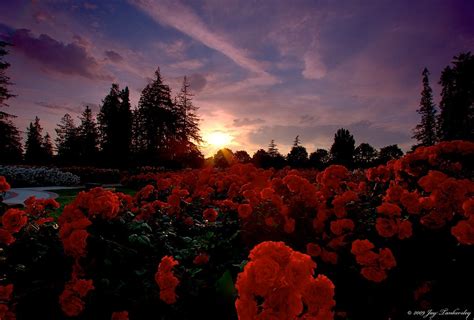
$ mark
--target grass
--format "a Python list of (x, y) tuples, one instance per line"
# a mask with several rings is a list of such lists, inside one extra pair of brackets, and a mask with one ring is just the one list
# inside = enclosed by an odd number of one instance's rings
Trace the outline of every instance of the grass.
[[(53, 190), (49, 191), (58, 194), (58, 198), (54, 199), (61, 205), (58, 209), (51, 213), (51, 216), (57, 218), (62, 212), (65, 206), (70, 203), (74, 200), (78, 193), (85, 190), (84, 188), (80, 188), (76, 189), (69, 189)], [(115, 187), (117, 188), (112, 188), (114, 191), (119, 192), (133, 196), (134, 196), (137, 191), (135, 190), (124, 187)]]

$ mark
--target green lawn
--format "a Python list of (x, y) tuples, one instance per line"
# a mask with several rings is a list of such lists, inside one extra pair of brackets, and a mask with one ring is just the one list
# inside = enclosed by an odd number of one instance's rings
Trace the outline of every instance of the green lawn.
[[(49, 192), (53, 192), (59, 195), (59, 197), (55, 199), (60, 205), (60, 208), (59, 208), (52, 213), (52, 216), (56, 218), (60, 215), (63, 210), (64, 206), (72, 202), (79, 192), (86, 190), (82, 188), (79, 189), (68, 189), (56, 190), (52, 190)], [(135, 190), (124, 187), (117, 187), (113, 189), (117, 192), (121, 192), (129, 195), (134, 196), (137, 191)]]

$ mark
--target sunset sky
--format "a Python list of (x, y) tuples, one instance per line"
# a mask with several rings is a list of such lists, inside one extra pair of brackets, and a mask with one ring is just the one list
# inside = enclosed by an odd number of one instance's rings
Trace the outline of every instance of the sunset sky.
[[(442, 69), (461, 51), (474, 51), (474, 1), (374, 1), (244, 1), (222, 0), (184, 1), (175, 0), (53, 1), (8, 1), (0, 1), (0, 35), (15, 44), (6, 60), (12, 63), (8, 73), (14, 85), (11, 90), (19, 96), (9, 101), (9, 112), (18, 116), (15, 122), (22, 131), (37, 114), (47, 131), (54, 135), (55, 125), (66, 112), (76, 116), (88, 105), (97, 112), (113, 81), (131, 90), (132, 106), (136, 107), (140, 93), (159, 65), (166, 82), (176, 94), (184, 75), (188, 75), (202, 121), (201, 128), (204, 138), (217, 132), (231, 137), (227, 146), (234, 150), (244, 149), (252, 153), (261, 147), (266, 148), (272, 138), (281, 151), (286, 154), (297, 134), (310, 153), (317, 148), (328, 148), (337, 129), (344, 126), (354, 134), (357, 144), (365, 141), (377, 147), (396, 143), (406, 150), (412, 144), (411, 131), (418, 121), (417, 110), (421, 92), (421, 72), (425, 66), (430, 70), (435, 102), (439, 102), (440, 88), (437, 83)], [(212, 148), (204, 148), (203, 153), (210, 155)]]

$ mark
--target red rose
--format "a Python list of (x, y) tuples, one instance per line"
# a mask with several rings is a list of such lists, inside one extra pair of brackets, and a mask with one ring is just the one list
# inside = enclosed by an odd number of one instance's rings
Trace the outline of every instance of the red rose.
[(4, 229), (12, 233), (14, 233), (18, 232), (26, 225), (28, 220), (26, 215), (24, 211), (17, 209), (12, 208), (6, 211), (2, 217), (2, 222)]
[(212, 208), (206, 208), (208, 209), (204, 210), (203, 215), (204, 219), (210, 221), (208, 222), (212, 222), (216, 221), (217, 217), (218, 214), (216, 210)]
[(308, 243), (306, 247), (306, 250), (309, 255), (315, 257), (320, 255), (321, 253), (321, 247), (317, 244), (312, 243)]
[(2, 228), (0, 228), (0, 243), (3, 244), (9, 245), (13, 243), (15, 240), (15, 239), (10, 232)]
[(122, 311), (120, 312), (113, 312), (111, 319), (112, 320), (129, 320), (128, 313), (128, 311)]
[(87, 240), (89, 233), (85, 230), (74, 230), (67, 238), (63, 240), (63, 246), (66, 253), (74, 257), (83, 257), (86, 253)]
[(59, 302), (63, 311), (67, 316), (72, 317), (78, 316), (83, 310), (84, 308), (84, 303), (80, 298), (76, 296), (74, 292), (71, 290), (66, 289), (62, 293), (59, 298)]
[(13, 290), (13, 284), (11, 284), (4, 286), (0, 286), (0, 300), (4, 301), (8, 301), (12, 298), (11, 297)]
[(0, 176), (0, 193), (3, 192), (8, 191), (10, 188), (10, 186), (6, 180), (4, 176)]
[(240, 218), (244, 219), (250, 216), (252, 212), (252, 207), (248, 204), (240, 204), (238, 208), (238, 213)]
[(201, 265), (206, 264), (209, 262), (209, 255), (205, 253), (200, 253), (199, 255), (194, 258), (193, 263), (197, 265)]

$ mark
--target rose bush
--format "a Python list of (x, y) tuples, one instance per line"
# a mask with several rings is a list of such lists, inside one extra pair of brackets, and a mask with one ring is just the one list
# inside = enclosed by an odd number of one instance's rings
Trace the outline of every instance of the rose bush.
[(343, 166), (333, 165), (320, 172), (312, 170), (265, 170), (241, 163), (228, 168), (157, 172), (128, 177), (139, 185), (144, 185), (133, 197), (99, 188), (80, 193), (74, 201), (65, 207), (57, 222), (47, 218), (55, 204), (31, 198), (26, 208), (3, 213), (0, 230), (1, 256), (1, 272), (7, 276), (0, 283), (0, 293), (10, 298), (0, 310), (7, 317), (60, 319), (71, 317), (82, 319), (191, 319), (209, 317), (228, 319), (313, 319), (352, 318), (397, 319), (404, 318), (408, 310), (470, 306), (471, 298), (463, 293), (473, 287), (474, 184), (473, 180), (474, 144), (462, 141), (453, 141), (420, 148), (400, 159), (363, 171), (350, 171)]

